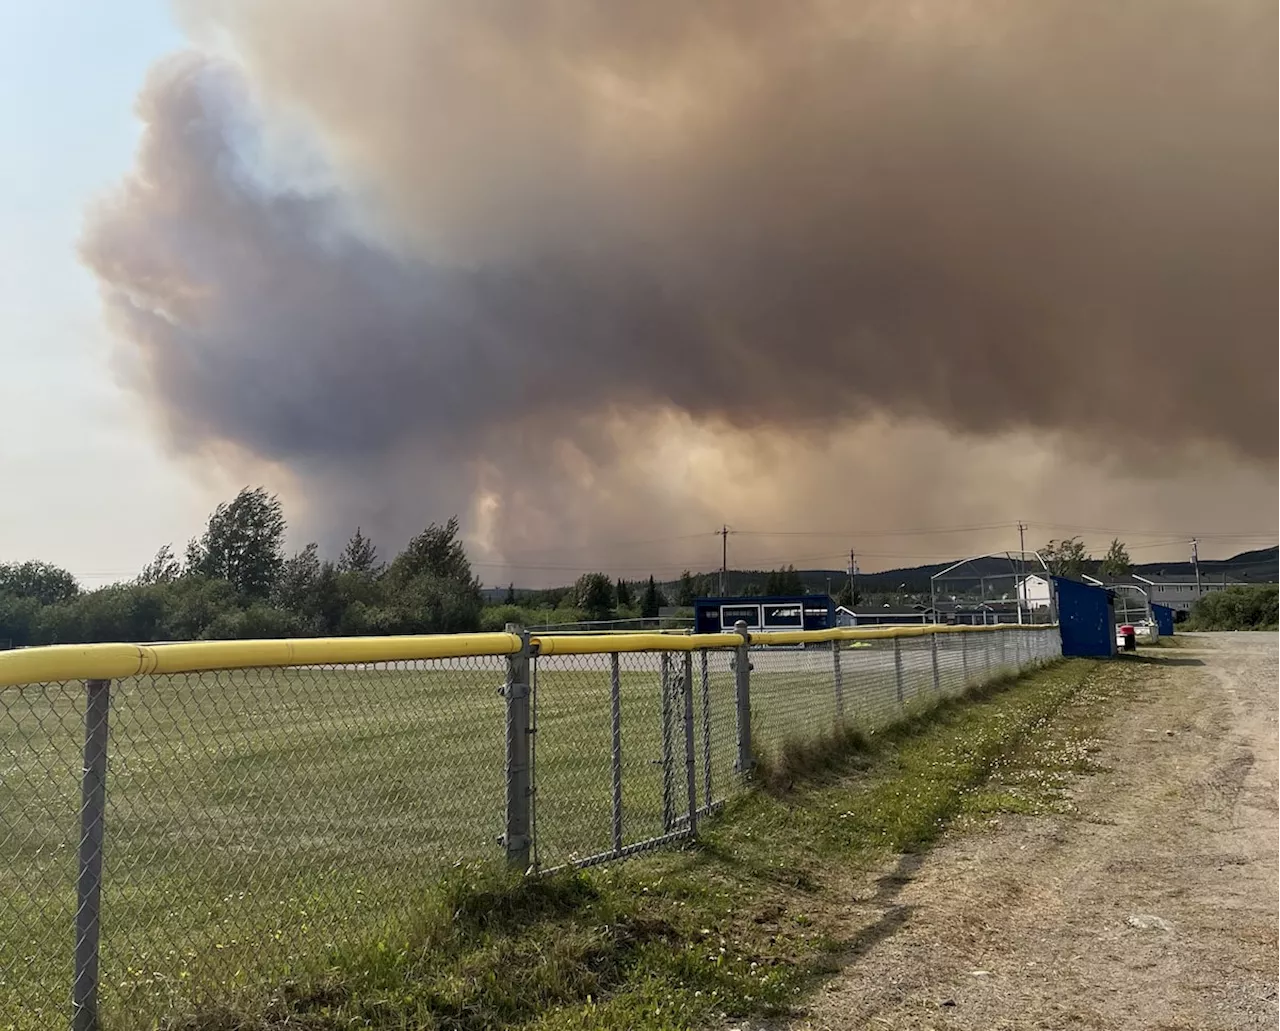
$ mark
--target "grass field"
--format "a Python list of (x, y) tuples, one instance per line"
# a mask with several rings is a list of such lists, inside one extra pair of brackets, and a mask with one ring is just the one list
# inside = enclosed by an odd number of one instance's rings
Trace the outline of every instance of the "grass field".
[[(112, 689), (103, 905), (102, 994), (107, 1029), (151, 1027), (159, 1016), (320, 966), (352, 943), (399, 941), (443, 871), (458, 862), (499, 857), (505, 802), (504, 660), (482, 658), (372, 667), (243, 670), (116, 681)], [(63, 1024), (68, 1014), (84, 700), (79, 683), (0, 690), (0, 1028), (29, 1031)], [(609, 656), (564, 656), (538, 661), (535, 818), (538, 860), (545, 868), (604, 852), (613, 846)], [(663, 708), (658, 655), (621, 655), (623, 830), (627, 845), (663, 834)], [(830, 650), (753, 652), (752, 711), (756, 745), (764, 752), (828, 732), (837, 720), (834, 667)], [(927, 638), (912, 638), (860, 650), (841, 653), (845, 715), (867, 729), (888, 723), (934, 693), (933, 653)], [(734, 688), (728, 652), (711, 652), (702, 693), (701, 655), (694, 655), (695, 775), (700, 806), (736, 790)], [(962, 634), (939, 637), (938, 684), (946, 695), (1004, 672), (1029, 655), (984, 644), (961, 655)], [(674, 805), (687, 811), (683, 728), (677, 707), (672, 735)]]

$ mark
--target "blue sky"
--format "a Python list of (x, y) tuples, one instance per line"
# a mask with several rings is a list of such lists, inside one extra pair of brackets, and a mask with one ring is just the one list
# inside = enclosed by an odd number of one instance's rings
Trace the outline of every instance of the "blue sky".
[(77, 0), (0, 0), (0, 483), (0, 561), (37, 557), (63, 564), (90, 585), (130, 576), (167, 540), (180, 549), (228, 485), (204, 482), (164, 454), (135, 397), (121, 388), (110, 369), (111, 340), (101, 321), (95, 281), (75, 258), (86, 204), (116, 183), (130, 167), (140, 128), (133, 112), (134, 99), (152, 61), (184, 44), (163, 0), (114, 0), (106, 4)]

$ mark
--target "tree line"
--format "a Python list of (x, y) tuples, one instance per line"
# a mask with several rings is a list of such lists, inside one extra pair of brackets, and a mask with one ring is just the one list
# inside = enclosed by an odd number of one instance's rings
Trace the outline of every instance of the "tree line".
[(166, 544), (132, 581), (84, 591), (70, 572), (41, 561), (0, 564), (0, 644), (14, 646), (105, 641), (154, 641), (336, 635), (366, 635), (469, 631), (479, 628), (483, 606), (480, 581), (474, 576), (461, 541), (457, 519), (425, 527), (391, 562), (382, 561), (373, 542), (357, 528), (336, 560), (322, 559), (314, 542), (287, 556), (284, 545), (287, 526), (281, 501), (263, 488), (244, 488), (232, 501), (217, 505), (201, 535), (189, 542), (182, 559)]
[[(496, 630), (511, 622), (527, 626), (546, 626), (593, 621), (655, 619), (664, 608), (676, 608), (682, 615), (691, 616), (696, 598), (719, 596), (719, 573), (694, 574), (687, 569), (672, 583), (658, 583), (653, 575), (641, 581), (613, 580), (603, 572), (584, 573), (570, 586), (536, 591), (508, 588), (502, 604), (484, 609), (481, 629)], [(775, 570), (734, 572), (735, 585), (724, 592), (730, 596), (797, 596), (809, 593), (800, 575), (792, 566), (788, 565)], [(849, 604), (849, 588), (847, 583), (836, 600), (840, 604)]]
[[(460, 537), (458, 519), (429, 524), (389, 561), (384, 561), (373, 541), (357, 527), (337, 558), (322, 558), (314, 541), (290, 555), (284, 550), (287, 524), (281, 501), (264, 488), (246, 488), (214, 510), (202, 532), (189, 542), (181, 556), (165, 544), (132, 581), (84, 591), (71, 572), (41, 560), (0, 564), (0, 647), (111, 641), (154, 642), (182, 640), (435, 633), (501, 629), (509, 621), (531, 626), (609, 619), (654, 618), (667, 605), (690, 607), (696, 597), (717, 593), (716, 576), (686, 572), (668, 589), (651, 576), (641, 581), (615, 580), (602, 572), (587, 572), (569, 587), (519, 592), (511, 584), (502, 603), (486, 605), (480, 580), (474, 575)], [(765, 573), (746, 593), (803, 594), (805, 589), (793, 567)]]

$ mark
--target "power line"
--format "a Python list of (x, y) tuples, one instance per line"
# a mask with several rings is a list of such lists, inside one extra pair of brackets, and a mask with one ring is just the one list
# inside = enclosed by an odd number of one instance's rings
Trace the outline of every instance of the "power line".
[[(680, 541), (704, 538), (715, 535), (720, 535), (718, 530), (631, 541), (593, 541), (587, 546), (597, 548), (610, 548), (633, 547), (655, 544), (663, 544)], [(552, 547), (527, 549), (522, 549), (516, 554), (531, 555), (541, 555), (551, 553), (572, 552), (579, 549), (584, 545), (565, 545)]]
[(1008, 528), (1006, 523), (994, 523), (962, 526), (923, 528), (906, 528), (898, 530), (865, 530), (847, 529), (836, 531), (781, 531), (737, 530), (733, 532), (747, 536), (766, 537), (814, 537), (825, 538), (922, 536), (1002, 530)]
[(1098, 533), (1119, 536), (1161, 536), (1178, 535), (1180, 542), (1184, 542), (1193, 536), (1203, 539), (1256, 539), (1275, 540), (1278, 536), (1276, 531), (1205, 533), (1166, 528), (1155, 530), (1144, 530), (1083, 526), (1048, 522), (1030, 521), (1029, 525), (1047, 529), (1070, 530), (1082, 533)]

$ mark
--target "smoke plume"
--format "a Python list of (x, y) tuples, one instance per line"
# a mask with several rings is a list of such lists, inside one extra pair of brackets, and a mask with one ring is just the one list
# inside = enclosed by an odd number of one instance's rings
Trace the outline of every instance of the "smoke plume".
[[(955, 520), (956, 503), (921, 466), (923, 433), (955, 442), (944, 467), (999, 439), (1020, 470), (1019, 446), (1143, 454), (1142, 471), (1111, 459), (1100, 480), (1150, 475), (1173, 456), (1208, 455), (1271, 482), (1277, 453), (1275, 5), (1258, 2), (927, 0), (722, 0), (616, 5), (574, 0), (208, 2), (182, 9), (195, 46), (155, 67), (137, 103), (144, 130), (135, 172), (91, 213), (82, 248), (121, 336), (121, 368), (186, 453), (230, 452), (290, 470), (318, 533), (336, 535), (362, 520), (395, 537), (459, 510), (489, 553), (708, 527), (748, 477), (762, 506), (772, 477), (800, 477), (814, 493), (794, 507), (838, 514), (855, 495), (871, 522)], [(988, 486), (974, 516), (1010, 518), (985, 458), (969, 471)], [(881, 462), (830, 445), (862, 434), (899, 459)]]

